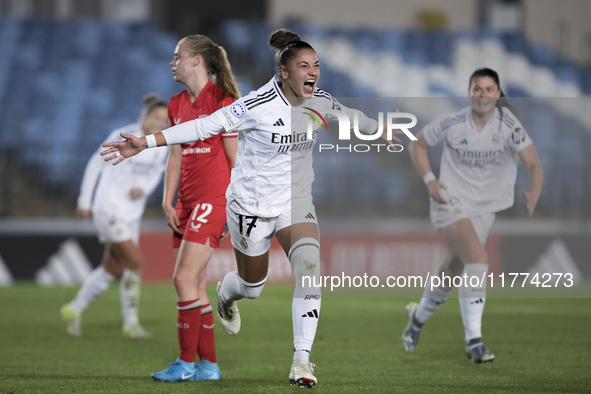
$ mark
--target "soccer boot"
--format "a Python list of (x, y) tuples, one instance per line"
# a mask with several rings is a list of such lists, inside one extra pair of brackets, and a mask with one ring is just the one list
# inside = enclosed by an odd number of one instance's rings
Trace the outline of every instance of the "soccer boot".
[(237, 334), (240, 330), (241, 325), (241, 321), (239, 311), (235, 301), (231, 302), (227, 305), (225, 305), (221, 302), (220, 295), (220, 288), (221, 288), (223, 279), (218, 282), (217, 287), (217, 308), (219, 321), (223, 328), (228, 334), (233, 335)]
[(418, 303), (410, 302), (406, 307), (408, 318), (408, 322), (406, 327), (403, 333), (401, 338), (403, 347), (406, 352), (412, 352), (418, 343), (420, 331), (420, 327), (417, 327), (414, 321), (414, 316), (415, 312), (418, 307)]
[(62, 306), (60, 310), (61, 319), (67, 323), (67, 333), (71, 336), (78, 337), (82, 336), (81, 327), (81, 314), (73, 311), (70, 303), (69, 303)]
[(482, 363), (491, 362), (495, 360), (495, 355), (489, 350), (485, 347), (483, 343), (481, 338), (475, 338), (470, 340), (466, 346), (466, 352), (468, 357), (474, 362), (478, 364)]
[(151, 334), (144, 329), (140, 324), (133, 324), (129, 325), (124, 325), (122, 329), (122, 332), (123, 336), (130, 338), (138, 339), (139, 338), (150, 338)]
[(289, 379), (290, 385), (309, 388), (313, 388), (317, 383), (317, 378), (313, 375), (314, 371), (315, 364), (307, 362), (302, 360), (294, 361), (294, 362), (291, 368)]
[(195, 372), (196, 372), (194, 363), (188, 363), (178, 359), (174, 362), (169, 363), (169, 367), (163, 371), (157, 372), (151, 374), (152, 378), (156, 381), (165, 382), (186, 382), (195, 380)]
[(201, 360), (195, 369), (195, 380), (221, 380), (221, 373), (217, 363), (212, 363), (206, 360)]

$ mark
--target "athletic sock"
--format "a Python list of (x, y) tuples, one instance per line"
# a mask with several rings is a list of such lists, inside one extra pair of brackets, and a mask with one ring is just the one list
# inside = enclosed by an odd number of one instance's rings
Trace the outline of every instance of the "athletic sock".
[(294, 339), (294, 362), (296, 358), (307, 360), (312, 347), (318, 325), (321, 303), (321, 294), (320, 287), (313, 287), (314, 280), (310, 281), (304, 281), (302, 277), (316, 278), (316, 283), (319, 283), (320, 267), (320, 257), (319, 259), (320, 246), (318, 241), (312, 238), (303, 238), (293, 244), (288, 254), (288, 257), (292, 266), (294, 289), (292, 308), (292, 316)]
[(298, 361), (302, 361), (309, 362), (310, 351), (306, 350), (294, 350), (294, 355), (293, 360), (294, 362)]
[(138, 312), (139, 308), (141, 287), (141, 272), (136, 271), (132, 271), (126, 268), (122, 276), (120, 283), (120, 296), (122, 312), (125, 326), (139, 324)]
[(71, 310), (76, 313), (82, 313), (87, 308), (88, 304), (104, 292), (109, 286), (114, 279), (114, 276), (105, 271), (104, 267), (100, 265), (91, 272), (85, 279), (82, 286), (74, 299), (70, 304)]
[[(467, 277), (468, 286), (462, 285), (459, 290), (459, 300), (463, 323), (465, 330), (465, 340), (468, 344), (473, 338), (482, 338), (481, 328), (483, 311), (486, 299), (486, 293), (488, 264), (480, 264), (473, 263), (466, 264), (462, 275)], [(473, 283), (477, 286), (472, 286)]]
[(209, 303), (201, 306), (201, 318), (199, 339), (197, 351), (200, 360), (206, 360), (212, 363), (216, 363), (215, 339), (214, 332), (214, 319), (212, 311), (212, 307)]
[[(413, 317), (413, 324), (420, 329), (430, 316), (438, 309), (440, 305), (444, 303), (452, 291), (454, 286), (447, 287), (435, 280), (435, 283), (432, 283), (434, 277), (430, 277), (428, 281), (421, 299)], [(438, 287), (434, 285), (438, 283)]]
[(201, 308), (200, 299), (180, 302), (177, 303), (178, 315), (177, 324), (180, 353), (179, 359), (186, 362), (191, 363), (195, 361), (199, 340), (201, 316)]
[(266, 278), (260, 282), (256, 283), (247, 283), (241, 278), (239, 276), (237, 271), (232, 271), (225, 276), (219, 291), (220, 300), (225, 304), (245, 298), (254, 299), (258, 297), (262, 291), (266, 280)]

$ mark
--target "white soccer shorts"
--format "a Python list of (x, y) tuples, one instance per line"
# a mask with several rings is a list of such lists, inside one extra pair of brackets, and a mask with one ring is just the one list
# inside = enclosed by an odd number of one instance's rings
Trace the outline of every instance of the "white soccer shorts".
[(140, 220), (134, 221), (125, 221), (115, 216), (102, 213), (94, 213), (94, 211), (92, 216), (94, 225), (98, 232), (99, 241), (103, 243), (119, 243), (124, 241), (131, 240), (136, 244), (139, 244), (140, 224)]
[(236, 213), (226, 207), (227, 221), (233, 247), (248, 256), (259, 256), (264, 254), (269, 250), (273, 236), (282, 229), (298, 223), (317, 223), (317, 217), (311, 197), (294, 199), (290, 205), (279, 217), (265, 218), (245, 215)]
[(432, 224), (436, 228), (443, 228), (463, 218), (469, 218), (471, 221), (478, 237), (482, 245), (484, 245), (495, 219), (495, 213), (485, 212), (481, 212), (475, 213), (466, 208), (459, 199), (450, 194), (447, 190), (443, 189), (440, 191), (449, 204), (443, 204), (435, 202), (432, 198), (430, 204), (430, 216)]

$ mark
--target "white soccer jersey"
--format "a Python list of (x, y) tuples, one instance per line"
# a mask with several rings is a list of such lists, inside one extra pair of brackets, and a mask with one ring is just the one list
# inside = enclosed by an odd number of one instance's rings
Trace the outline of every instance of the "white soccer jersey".
[[(191, 137), (183, 138), (175, 137), (174, 128), (163, 132), (168, 143), (181, 143), (190, 138), (203, 140), (223, 131), (239, 130), (238, 149), (236, 160), (236, 167), (232, 170), (231, 181), (226, 193), (229, 208), (235, 213), (260, 217), (277, 217), (288, 208), (292, 196), (307, 194), (311, 195), (311, 185), (314, 178), (312, 168), (312, 153), (321, 126), (316, 125), (313, 131), (312, 140), (307, 140), (308, 111), (305, 107), (311, 108), (322, 113), (322, 109), (335, 109), (344, 111), (352, 120), (354, 112), (359, 114), (359, 129), (363, 132), (376, 132), (377, 122), (366, 117), (362, 112), (342, 106), (327, 93), (319, 89), (315, 89), (314, 98), (305, 100), (301, 106), (292, 107), (280, 89), (281, 79), (276, 75), (272, 80), (258, 90), (215, 112), (207, 118), (194, 120), (195, 133)], [(326, 120), (337, 120), (335, 115), (327, 115)]]
[(497, 108), (484, 128), (479, 133), (474, 125), (471, 115), (472, 107), (467, 107), (452, 114), (442, 115), (423, 129), (423, 134), (427, 143), (432, 147), (444, 140), (439, 180), (446, 187), (449, 194), (459, 199), (466, 208), (474, 214), (485, 212), (497, 212), (511, 207), (514, 203), (514, 188), (517, 172), (518, 152), (533, 143), (520, 122), (508, 108), (503, 107), (502, 112)]
[[(140, 220), (145, 208), (147, 197), (151, 194), (158, 184), (164, 171), (169, 148), (163, 147), (147, 150), (133, 157), (127, 159), (115, 167), (105, 161), (100, 152), (105, 149), (100, 147), (89, 160), (85, 170), (81, 187), (81, 192), (78, 199), (78, 209), (92, 209), (93, 215), (105, 214), (127, 222)], [(105, 142), (120, 140), (120, 133), (131, 134), (137, 137), (142, 137), (143, 133), (139, 124), (132, 124), (123, 128), (115, 130), (106, 138)], [(134, 188), (142, 188), (143, 196), (135, 200), (131, 198), (129, 191)], [(94, 190), (98, 180), (98, 185), (95, 193)]]

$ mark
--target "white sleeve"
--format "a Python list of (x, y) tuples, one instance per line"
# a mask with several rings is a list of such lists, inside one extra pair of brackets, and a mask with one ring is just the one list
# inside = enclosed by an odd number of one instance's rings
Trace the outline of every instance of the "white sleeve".
[[(350, 120), (351, 130), (353, 130), (354, 124), (354, 116), (357, 115), (358, 119), (359, 132), (363, 134), (375, 134), (378, 128), (378, 123), (377, 121), (366, 116), (362, 111), (355, 109), (350, 108), (345, 106), (338, 102), (335, 98), (331, 96), (328, 102), (328, 106), (332, 109), (342, 111), (348, 116)], [(332, 114), (327, 114), (327, 121), (334, 122), (338, 121), (336, 115)], [(324, 98), (323, 101), (327, 101)]]
[[(91, 156), (86, 166), (83, 177), (81, 187), (80, 194), (77, 201), (77, 208), (85, 210), (90, 210), (92, 205), (92, 199), (95, 187), (97, 183), (100, 174), (105, 167), (105, 162), (100, 154), (103, 149), (104, 148), (100, 147)], [(113, 141), (117, 136), (108, 135), (110, 136), (105, 141)]]
[(422, 131), (424, 136), (425, 140), (430, 147), (434, 147), (445, 138), (446, 132), (443, 132), (442, 121), (449, 116), (444, 114), (439, 116), (435, 120), (424, 127)]
[(234, 132), (238, 130), (244, 129), (247, 123), (252, 123), (251, 114), (241, 102), (237, 101), (231, 105), (220, 109), (216, 111), (207, 117), (185, 122), (162, 131), (168, 145), (188, 143), (209, 138), (214, 135), (224, 132)]
[(503, 107), (503, 116), (506, 116), (508, 119), (508, 123), (503, 125), (509, 127), (510, 123), (511, 132), (507, 134), (511, 135), (507, 138), (506, 144), (512, 149), (516, 152), (519, 152), (533, 143), (531, 139), (521, 123), (515, 115), (511, 111), (509, 108)]

